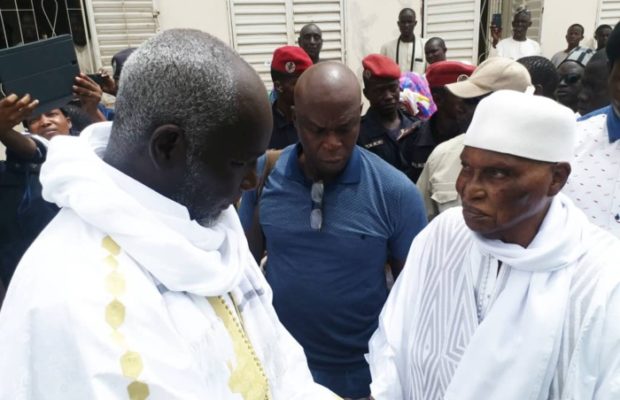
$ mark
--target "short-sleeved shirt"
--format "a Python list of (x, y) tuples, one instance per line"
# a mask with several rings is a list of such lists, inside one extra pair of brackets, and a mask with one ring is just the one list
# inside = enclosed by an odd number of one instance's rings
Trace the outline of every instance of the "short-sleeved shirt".
[(422, 121), (399, 110), (398, 114), (401, 122), (396, 133), (401, 133), (414, 126), (418, 127), (410, 134), (397, 140), (394, 135), (383, 126), (377, 112), (371, 107), (363, 117), (361, 121), (358, 145), (376, 154), (387, 162), (407, 175), (412, 181), (416, 182), (428, 157), (436, 145), (431, 130), (429, 121)]
[(541, 56), (541, 49), (538, 42), (528, 38), (524, 41), (517, 41), (510, 37), (500, 41), (496, 47), (496, 51), (497, 55), (515, 60), (528, 56)]
[[(407, 177), (370, 152), (356, 146), (346, 167), (336, 180), (325, 185), (322, 205), (323, 223), (321, 230), (312, 229), (310, 223), (312, 182), (306, 178), (298, 163), (298, 155), (301, 149), (299, 144), (285, 148), (266, 182), (260, 201), (260, 223), (265, 236), (268, 257), (266, 275), (274, 294), (273, 304), (281, 321), (304, 348), (311, 368), (340, 370), (367, 367), (364, 355), (368, 350), (367, 343), (377, 326), (377, 318), (387, 297), (387, 290), (384, 269), (388, 257), (405, 261), (413, 238), (427, 223), (420, 194)], [(242, 199), (240, 217), (245, 230), (251, 226), (256, 192), (247, 192)], [(262, 170), (265, 161), (261, 158), (258, 168)]]
[(297, 143), (298, 139), (297, 132), (293, 122), (291, 121), (287, 121), (286, 117), (277, 109), (275, 101), (272, 105), (273, 125), (272, 133), (268, 148), (271, 149), (282, 149), (292, 144)]
[(588, 217), (591, 222), (620, 238), (620, 118), (610, 105), (581, 117), (578, 121), (578, 133), (574, 159), (571, 163), (572, 170), (567, 183), (563, 190)]

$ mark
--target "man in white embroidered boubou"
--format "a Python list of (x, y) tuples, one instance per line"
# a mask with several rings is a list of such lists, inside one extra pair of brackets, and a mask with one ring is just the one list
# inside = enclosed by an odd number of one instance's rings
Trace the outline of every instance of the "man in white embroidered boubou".
[(59, 137), (52, 141), (41, 174), (44, 197), (62, 209), (21, 259), (0, 315), (0, 399), (210, 399), (240, 400), (291, 399), (333, 399), (333, 393), (314, 383), (302, 349), (279, 322), (272, 305), (272, 293), (251, 255), (232, 203), (256, 184), (255, 161), (266, 149), (272, 127), (271, 113), (262, 83), (254, 70), (221, 41), (196, 30), (166, 30), (143, 44), (126, 60), (116, 101), (115, 122), (92, 125), (78, 137)]
[(376, 400), (423, 399), (427, 400), (520, 399), (615, 399), (620, 397), (620, 272), (617, 266), (620, 244), (616, 238), (588, 222), (586, 216), (560, 191), (569, 177), (576, 126), (573, 112), (549, 99), (512, 91), (498, 91), (480, 102), (465, 136), (461, 170), (456, 186), (464, 206), (441, 213), (413, 242), (407, 262), (380, 316), (379, 328), (370, 340), (368, 357), (373, 380), (371, 391)]

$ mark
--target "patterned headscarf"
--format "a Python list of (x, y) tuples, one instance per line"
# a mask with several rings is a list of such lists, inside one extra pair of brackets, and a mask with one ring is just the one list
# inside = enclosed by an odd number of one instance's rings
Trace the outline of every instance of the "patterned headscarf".
[(412, 115), (424, 120), (430, 118), (437, 109), (432, 97), (427, 80), (422, 76), (414, 72), (404, 72), (399, 81), (401, 90), (400, 101), (406, 110), (408, 112)]

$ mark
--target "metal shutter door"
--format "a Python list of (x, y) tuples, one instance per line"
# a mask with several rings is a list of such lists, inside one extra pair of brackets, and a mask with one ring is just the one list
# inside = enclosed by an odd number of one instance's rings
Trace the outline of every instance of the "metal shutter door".
[(599, 7), (597, 19), (597, 26), (603, 24), (608, 24), (613, 28), (620, 20), (620, 0), (600, 0)]
[(103, 67), (110, 68), (111, 58), (117, 52), (128, 47), (136, 47), (156, 34), (158, 28), (157, 17), (152, 0), (91, 0), (86, 2), (91, 28), (94, 32), (93, 39), (97, 68)]
[(295, 44), (298, 38), (301, 28), (308, 23), (315, 23), (322, 30), (323, 36), (323, 44), (320, 56), (321, 60), (335, 60), (344, 62), (344, 47), (343, 40), (344, 34), (343, 29), (342, 0), (293, 0), (294, 36)]
[(477, 64), (478, 42), (480, 15), (480, 0), (426, 0), (424, 10), (425, 16), (424, 20), (425, 24), (424, 30), (426, 39), (436, 36), (443, 38), (448, 49), (447, 58), (451, 60), (458, 60), (474, 64)]
[[(288, 32), (292, 30), (292, 23), (287, 23), (287, 13), (286, 0), (231, 0), (231, 24), (233, 31), (233, 45), (236, 50), (259, 74), (265, 85), (271, 87), (270, 65), (273, 52), (277, 47), (293, 42), (292, 33), (290, 39)], [(290, 30), (287, 24), (291, 25)]]

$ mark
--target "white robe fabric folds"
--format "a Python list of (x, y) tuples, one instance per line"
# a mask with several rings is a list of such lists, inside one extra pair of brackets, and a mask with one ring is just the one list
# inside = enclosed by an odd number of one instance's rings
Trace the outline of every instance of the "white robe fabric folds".
[[(537, 235), (528, 248), (485, 239), (469, 230), (465, 225), (460, 207), (441, 213), (414, 241), (406, 264), (380, 316), (379, 327), (371, 339), (368, 356), (372, 377), (371, 391), (376, 400), (451, 400), (500, 399), (504, 400), (591, 399), (620, 399), (620, 256), (620, 241), (591, 224), (566, 196), (559, 194), (554, 200)], [(507, 275), (485, 317), (479, 322), (472, 273), (474, 268), (489, 262), (491, 258), (501, 261)]]
[(236, 356), (240, 344), (233, 341), (226, 326), (210, 302), (223, 301), (231, 312), (251, 344), (259, 377), (269, 382), (269, 399), (332, 399), (338, 397), (313, 381), (302, 349), (280, 323), (272, 306), (272, 293), (251, 255), (234, 209), (229, 207), (212, 227), (206, 228), (191, 220), (186, 208), (160, 195), (111, 167), (100, 159), (109, 138), (110, 123), (92, 125), (78, 137), (58, 137), (51, 141), (47, 160), (41, 175), (45, 198), (63, 208), (24, 256), (11, 283), (0, 317), (0, 399), (185, 399), (251, 400), (259, 398), (250, 378), (234, 377), (241, 362)]

